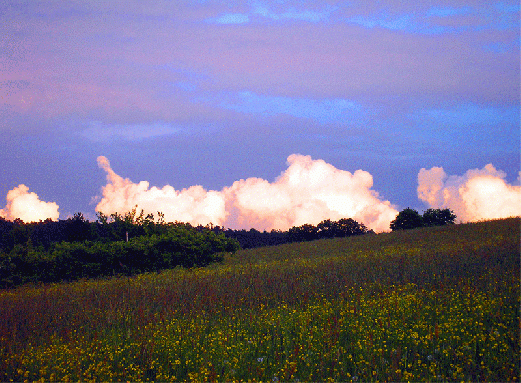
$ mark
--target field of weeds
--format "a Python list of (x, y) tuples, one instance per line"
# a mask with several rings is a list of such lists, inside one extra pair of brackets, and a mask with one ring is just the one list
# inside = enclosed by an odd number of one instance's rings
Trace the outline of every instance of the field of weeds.
[(25, 286), (0, 292), (0, 381), (272, 381), (519, 381), (520, 366), (520, 267), (520, 218), (317, 241), (240, 251), (226, 256), (223, 263), (197, 269), (176, 269), (130, 277), (79, 281), (74, 283)]

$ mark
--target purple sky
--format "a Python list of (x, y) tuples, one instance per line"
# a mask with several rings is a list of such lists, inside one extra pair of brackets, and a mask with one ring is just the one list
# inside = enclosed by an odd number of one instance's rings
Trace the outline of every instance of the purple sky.
[(292, 154), (308, 155), (351, 173), (361, 169), (373, 175), (373, 189), (400, 210), (408, 206), (420, 209), (428, 207), (417, 196), (419, 169), (441, 167), (449, 175), (462, 175), (470, 169), (482, 169), (489, 163), (506, 174), (506, 182), (515, 185), (520, 169), (520, 11), (518, 1), (422, 0), (407, 3), (401, 0), (365, 1), (193, 1), (81, 0), (73, 1), (3, 0), (0, 5), (0, 163), (0, 209), (8, 192), (23, 183), (43, 201), (57, 202), (62, 219), (80, 210), (92, 218), (107, 180), (95, 159), (105, 155), (115, 173), (136, 183), (143, 180), (160, 188), (169, 184), (177, 190), (200, 184), (207, 190), (220, 190), (243, 178), (257, 177), (273, 182), (288, 166), (285, 160)]

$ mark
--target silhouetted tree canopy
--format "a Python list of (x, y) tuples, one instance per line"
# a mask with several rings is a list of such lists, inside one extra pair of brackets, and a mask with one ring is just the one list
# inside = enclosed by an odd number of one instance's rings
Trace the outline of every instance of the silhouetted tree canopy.
[(422, 216), (415, 209), (407, 208), (400, 212), (394, 220), (390, 224), (391, 231), (404, 230), (427, 226), (440, 226), (450, 224), (454, 224), (456, 216), (450, 209), (427, 209)]
[(427, 209), (423, 215), (423, 220), (424, 226), (440, 226), (450, 224), (454, 224), (457, 217), (450, 209)]

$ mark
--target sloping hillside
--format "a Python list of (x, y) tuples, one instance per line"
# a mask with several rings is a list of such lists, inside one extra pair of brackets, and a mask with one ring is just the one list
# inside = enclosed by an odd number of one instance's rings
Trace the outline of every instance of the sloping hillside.
[(218, 380), (323, 381), (329, 379), (340, 381), (457, 380), (514, 381), (519, 379), (519, 270), (520, 218), (310, 242), (247, 250), (225, 255), (223, 263), (192, 270), (176, 269), (129, 278), (118, 278), (20, 288), (0, 293), (0, 380), (121, 380), (198, 381)]

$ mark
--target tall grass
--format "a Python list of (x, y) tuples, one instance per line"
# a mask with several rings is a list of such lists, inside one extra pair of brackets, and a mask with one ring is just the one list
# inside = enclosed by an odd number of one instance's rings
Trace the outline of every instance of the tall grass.
[(23, 287), (0, 291), (0, 380), (91, 381), (239, 381), (243, 380), (284, 381), (457, 381), (519, 381), (520, 329), (519, 245), (521, 219), (512, 219), (318, 241), (247, 250), (225, 255), (224, 263), (198, 269), (178, 269), (129, 277)]

